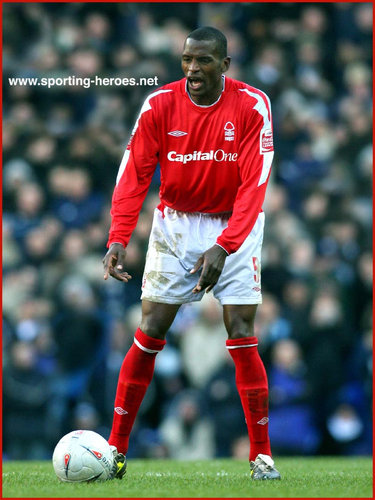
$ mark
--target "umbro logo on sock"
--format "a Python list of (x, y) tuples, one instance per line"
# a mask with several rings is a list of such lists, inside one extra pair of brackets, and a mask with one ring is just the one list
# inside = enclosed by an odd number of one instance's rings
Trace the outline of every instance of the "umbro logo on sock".
[(117, 414), (122, 415), (128, 414), (128, 412), (122, 408), (120, 407), (115, 407), (115, 409), (114, 409)]
[(257, 422), (257, 424), (264, 425), (266, 425), (268, 423), (269, 419), (268, 417), (263, 417), (262, 419)]

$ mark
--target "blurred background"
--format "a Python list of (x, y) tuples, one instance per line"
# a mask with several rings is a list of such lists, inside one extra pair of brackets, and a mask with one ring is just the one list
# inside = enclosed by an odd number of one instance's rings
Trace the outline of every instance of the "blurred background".
[[(3, 447), (4, 459), (48, 459), (62, 434), (81, 427), (109, 436), (118, 371), (140, 320), (140, 286), (153, 209), (158, 202), (159, 175), (157, 171), (128, 249), (127, 266), (134, 279), (125, 286), (115, 280), (103, 281), (102, 263), (110, 222), (110, 202), (118, 167), (140, 107), (152, 87), (53, 87), (9, 86), (8, 77), (60, 77), (69, 76), (158, 77), (160, 85), (181, 78), (180, 57), (185, 36), (199, 25), (212, 25), (226, 33), (232, 63), (228, 76), (244, 81), (267, 92), (274, 108), (275, 160), (264, 207), (266, 223), (262, 265), (263, 303), (257, 310), (256, 330), (270, 383), (270, 433), (274, 455), (371, 454), (372, 308), (372, 82), (372, 5), (368, 3), (163, 3), (4, 3), (3, 12)], [(129, 457), (176, 457), (186, 459), (226, 457), (248, 458), (248, 438), (234, 379), (234, 366), (225, 349), (225, 336), (220, 307), (210, 294), (199, 304), (183, 306), (169, 332), (167, 347), (158, 355), (154, 378), (140, 410), (130, 442)]]

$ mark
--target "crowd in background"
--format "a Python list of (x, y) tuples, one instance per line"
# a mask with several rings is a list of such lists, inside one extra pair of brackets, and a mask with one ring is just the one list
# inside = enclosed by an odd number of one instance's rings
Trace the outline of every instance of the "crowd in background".
[[(270, 385), (270, 435), (274, 454), (371, 454), (372, 309), (372, 99), (371, 86), (372, 42), (372, 3), (171, 3), (165, 4), (95, 3), (9, 3), (3, 5), (3, 362), (4, 457), (9, 459), (50, 458), (55, 443), (64, 433), (77, 428), (93, 429), (108, 438), (118, 372), (140, 318), (140, 288), (153, 210), (158, 202), (159, 173), (155, 175), (127, 252), (127, 270), (134, 278), (125, 285), (115, 280), (103, 281), (102, 264), (110, 222), (110, 203), (118, 166), (143, 100), (155, 87), (9, 86), (8, 77), (62, 77), (69, 76), (158, 77), (159, 86), (182, 77), (180, 55), (186, 35), (198, 26), (212, 25), (225, 32), (232, 61), (228, 75), (266, 91), (272, 101), (276, 155), (265, 203), (266, 225), (262, 262), (263, 304), (257, 309), (256, 330)], [(142, 405), (131, 439), (129, 457), (207, 458), (217, 456), (248, 457), (246, 428), (234, 378), (234, 366), (226, 351), (220, 307), (209, 293), (200, 304), (182, 306), (168, 334), (166, 348), (157, 357), (155, 376)]]

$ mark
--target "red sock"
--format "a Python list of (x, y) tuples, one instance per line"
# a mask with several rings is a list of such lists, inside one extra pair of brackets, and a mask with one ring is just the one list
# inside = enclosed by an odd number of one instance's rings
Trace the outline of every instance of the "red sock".
[(117, 388), (113, 421), (111, 433), (108, 442), (117, 447), (118, 452), (126, 454), (128, 449), (129, 437), (133, 424), (142, 401), (153, 376), (156, 354), (163, 349), (167, 341), (149, 337), (138, 328), (135, 334), (134, 342), (127, 353), (125, 357), (120, 371)]
[(230, 339), (226, 341), (226, 345), (235, 364), (236, 372), (236, 383), (245, 415), (250, 443), (250, 451), (249, 460), (255, 461), (256, 456), (260, 453), (271, 456), (271, 451), (268, 430), (268, 385), (266, 372), (264, 366), (257, 349), (258, 341), (256, 337), (246, 337), (238, 339)]

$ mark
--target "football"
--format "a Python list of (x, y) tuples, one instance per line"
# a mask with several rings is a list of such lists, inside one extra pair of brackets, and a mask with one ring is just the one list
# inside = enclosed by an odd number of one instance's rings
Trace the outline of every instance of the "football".
[(103, 481), (111, 478), (113, 465), (113, 455), (108, 442), (101, 436), (97, 433), (87, 430), (75, 430), (63, 436), (57, 444), (54, 450), (52, 459), (54, 471), (60, 480), (66, 482), (76, 482)]

